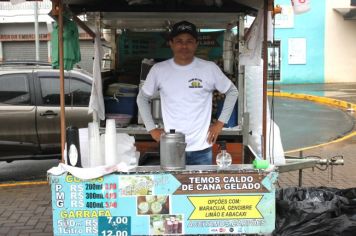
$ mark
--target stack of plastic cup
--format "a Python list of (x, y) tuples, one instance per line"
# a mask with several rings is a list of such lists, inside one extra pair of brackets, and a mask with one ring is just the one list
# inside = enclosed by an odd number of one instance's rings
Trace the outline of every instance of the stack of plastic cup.
[(115, 120), (113, 119), (107, 119), (106, 121), (105, 140), (105, 165), (114, 165), (118, 164), (117, 153), (116, 149), (117, 145), (116, 136), (116, 129)]
[(94, 167), (98, 166), (105, 165), (105, 160), (101, 153), (100, 138), (99, 127), (98, 123), (94, 122), (90, 122), (88, 125), (89, 148), (89, 159), (90, 167)]

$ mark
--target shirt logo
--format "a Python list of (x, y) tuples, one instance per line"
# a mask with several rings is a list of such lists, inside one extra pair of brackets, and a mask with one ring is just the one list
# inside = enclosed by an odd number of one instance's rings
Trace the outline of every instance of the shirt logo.
[(202, 80), (197, 78), (193, 78), (189, 80), (189, 88), (203, 88), (202, 84)]

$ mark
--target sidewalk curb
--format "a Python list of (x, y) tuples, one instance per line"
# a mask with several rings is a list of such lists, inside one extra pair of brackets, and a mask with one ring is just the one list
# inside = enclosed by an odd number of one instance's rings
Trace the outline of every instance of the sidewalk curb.
[(12, 187), (23, 186), (40, 185), (50, 184), (49, 183), (48, 181), (35, 181), (31, 182), (27, 181), (25, 182), (8, 183), (6, 183), (0, 184), (0, 188)]
[(291, 153), (303, 151), (307, 150), (324, 146), (340, 142), (346, 140), (355, 136), (356, 136), (356, 131), (353, 132), (340, 138), (333, 140), (329, 142), (324, 143), (312, 146), (302, 148), (291, 150), (284, 152), (285, 154), (289, 154)]
[[(268, 91), (267, 94), (269, 96), (282, 97), (289, 98), (306, 100), (326, 105), (328, 105), (352, 111), (356, 111), (356, 104), (340, 100), (330, 98), (311, 95), (304, 94), (300, 94), (281, 92), (274, 92)], [(312, 146), (297, 149), (286, 151), (285, 154), (289, 154), (292, 153), (311, 149), (323, 146), (334, 143), (340, 142), (350, 138), (354, 136), (356, 136), (356, 131), (354, 131), (340, 138), (324, 143)]]
[(271, 91), (267, 92), (267, 96), (284, 97), (297, 99), (301, 99), (315, 102), (327, 105), (329, 105), (342, 108), (356, 110), (356, 104), (340, 100), (324, 97), (317, 96), (304, 94), (300, 94), (281, 92), (272, 92)]

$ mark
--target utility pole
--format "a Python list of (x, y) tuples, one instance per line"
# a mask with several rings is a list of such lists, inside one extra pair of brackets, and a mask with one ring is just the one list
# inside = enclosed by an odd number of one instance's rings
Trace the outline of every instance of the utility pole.
[(34, 24), (35, 30), (35, 49), (36, 61), (38, 61), (40, 60), (39, 51), (39, 38), (38, 15), (38, 3), (36, 0), (34, 3), (34, 14), (35, 20)]

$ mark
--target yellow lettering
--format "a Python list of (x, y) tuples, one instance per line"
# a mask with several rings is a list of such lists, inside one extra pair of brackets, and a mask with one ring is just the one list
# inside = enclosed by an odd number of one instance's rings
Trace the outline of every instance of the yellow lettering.
[(93, 217), (97, 218), (98, 216), (98, 215), (97, 211), (92, 211), (92, 217)]
[(73, 181), (73, 176), (69, 175), (67, 175), (65, 179), (66, 182), (68, 183), (72, 183)]
[(67, 212), (65, 211), (61, 211), (60, 213), (60, 217), (63, 218), (67, 218), (68, 216)]
[(60, 217), (63, 218), (96, 218), (99, 216), (103, 216), (110, 217), (112, 216), (109, 210), (92, 210), (94, 211), (87, 210), (83, 210), (73, 211), (75, 210), (67, 211), (64, 210), (60, 212)]
[(98, 179), (93, 179), (89, 181), (85, 180), (87, 181), (82, 180), (79, 178), (75, 177), (71, 175), (67, 175), (65, 178), (65, 180), (67, 183), (71, 183), (75, 182), (73, 183), (89, 182), (103, 182), (104, 178), (102, 177), (96, 178)]
[(112, 216), (111, 215), (110, 211), (106, 210), (105, 212), (105, 216), (108, 217)]
[(78, 211), (76, 214), (76, 218), (82, 218), (82, 214), (83, 212), (82, 211)]
[(69, 214), (68, 218), (75, 218), (76, 216), (74, 212), (75, 211), (70, 211)]
[(89, 218), (90, 216), (90, 211), (86, 210), (85, 212), (84, 210), (84, 218)]

